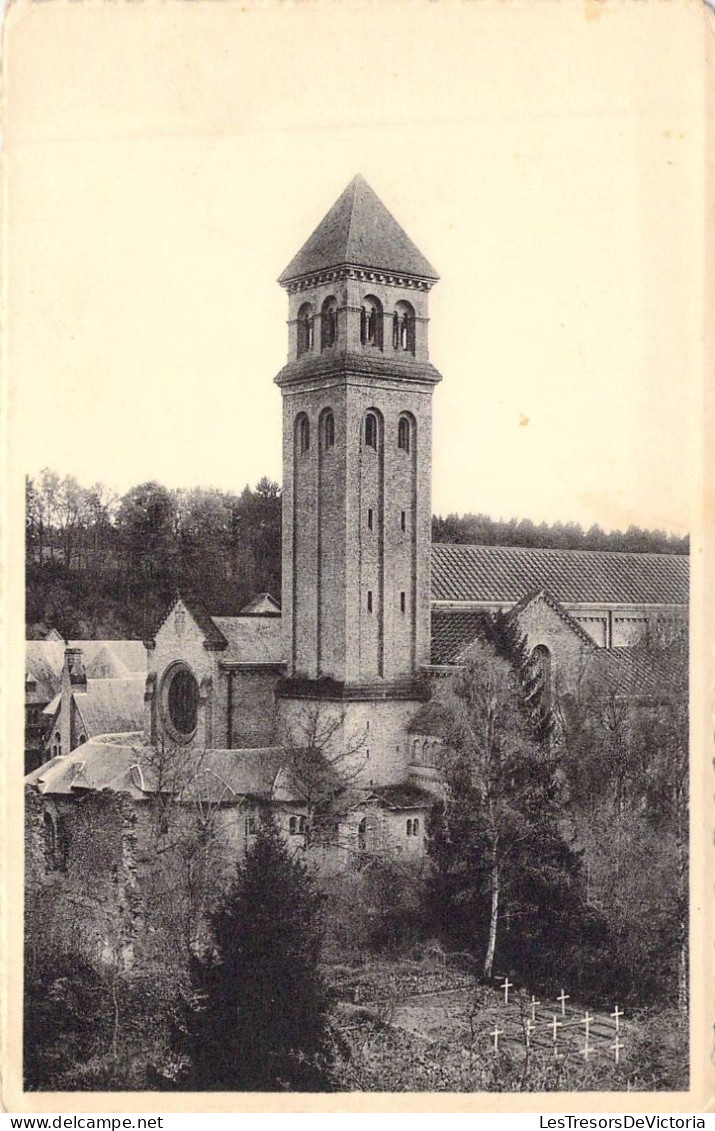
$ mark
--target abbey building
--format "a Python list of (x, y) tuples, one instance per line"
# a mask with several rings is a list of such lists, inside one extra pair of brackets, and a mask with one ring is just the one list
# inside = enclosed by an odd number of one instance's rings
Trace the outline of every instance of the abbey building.
[[(67, 739), (55, 744), (50, 760), (28, 776), (28, 873), (31, 883), (47, 884), (60, 872), (95, 892), (127, 884), (125, 907), (136, 904), (137, 868), (126, 863), (139, 850), (141, 821), (157, 795), (214, 805), (232, 858), (250, 843), (259, 806), (270, 804), (296, 846), (310, 843), (313, 800), (300, 760), (320, 748), (332, 780), (329, 835), (322, 840), (341, 867), (363, 852), (422, 854), (426, 817), (441, 789), (434, 751), (440, 739), (433, 703), (441, 682), (467, 653), (484, 611), (509, 610), (546, 671), (567, 681), (586, 656), (630, 694), (655, 695), (632, 650), (650, 617), (684, 613), (689, 592), (686, 557), (431, 544), (432, 401), (441, 376), (429, 358), (429, 297), (439, 276), (363, 179), (356, 176), (279, 278), (288, 298), (288, 360), (275, 379), (283, 404), (283, 497), (282, 595), (262, 594), (235, 617), (218, 617), (179, 594), (146, 640), (146, 672), (133, 711), (144, 718), (141, 732), (111, 725), (104, 734), (83, 732), (83, 744), (74, 746), (69, 718), (49, 730)], [(74, 642), (53, 719), (68, 711), (88, 719), (90, 692), (109, 704), (113, 695), (84, 672), (81, 642)], [(117, 861), (91, 847), (111, 827), (125, 878), (116, 881)], [(91, 799), (103, 806), (100, 822)]]

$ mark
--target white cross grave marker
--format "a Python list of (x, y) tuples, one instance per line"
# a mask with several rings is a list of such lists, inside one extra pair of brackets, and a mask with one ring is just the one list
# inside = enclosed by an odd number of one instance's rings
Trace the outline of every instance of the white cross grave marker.
[(570, 995), (565, 994), (563, 987), (560, 995), (557, 999), (561, 1004), (561, 1010), (562, 1016), (565, 1016), (565, 1001), (570, 999)]
[(494, 1039), (494, 1055), (496, 1056), (499, 1050), (498, 1045), (499, 1036), (503, 1034), (504, 1031), (500, 1030), (496, 1025), (495, 1030), (490, 1034)]
[(617, 1036), (615, 1042), (610, 1046), (613, 1048), (615, 1055), (615, 1062), (617, 1066), (619, 1063), (619, 1056), (620, 1052), (625, 1046), (620, 1042), (620, 1038)]
[(588, 1061), (590, 1055), (593, 1050), (588, 1043), (588, 1038), (586, 1037), (585, 1043), (581, 1053), (585, 1060)]
[(553, 1030), (553, 1037), (555, 1045), (557, 1044), (557, 1029), (562, 1027), (562, 1022), (559, 1021), (557, 1015), (553, 1015), (553, 1020), (551, 1026)]
[(534, 1022), (536, 1021), (536, 1008), (542, 1003), (536, 999), (534, 995), (532, 995), (531, 1002), (531, 1021)]
[(587, 1045), (588, 1043), (590, 1022), (595, 1019), (591, 1017), (587, 1009), (584, 1015), (583, 1019), (578, 1024), (585, 1024), (585, 1039)]
[(508, 1004), (508, 997), (509, 989), (513, 988), (513, 984), (509, 982), (508, 977), (505, 977), (505, 981), (500, 988), (504, 990), (504, 998), (505, 1004)]
[(614, 1018), (615, 1020), (616, 1033), (619, 1033), (620, 1029), (620, 1019), (623, 1015), (623, 1011), (620, 1011), (617, 1004), (614, 1011), (610, 1016)]
[(527, 1050), (530, 1046), (530, 1039), (531, 1033), (536, 1029), (535, 1023), (531, 1019), (527, 1019), (526, 1024), (525, 1036), (526, 1046)]

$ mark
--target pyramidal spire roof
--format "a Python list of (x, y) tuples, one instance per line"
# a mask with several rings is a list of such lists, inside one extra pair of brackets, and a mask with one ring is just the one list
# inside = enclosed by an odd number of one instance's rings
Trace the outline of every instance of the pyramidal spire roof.
[(279, 282), (283, 284), (299, 277), (318, 273), (327, 269), (347, 265), (436, 280), (439, 276), (361, 175), (356, 175), (279, 278)]

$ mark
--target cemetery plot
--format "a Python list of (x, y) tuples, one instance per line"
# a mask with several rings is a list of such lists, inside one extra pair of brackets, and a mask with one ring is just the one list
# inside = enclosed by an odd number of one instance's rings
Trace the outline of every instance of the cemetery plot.
[(512, 1058), (532, 1055), (571, 1059), (609, 1061), (618, 1067), (627, 1051), (628, 1027), (622, 1010), (617, 1004), (610, 1013), (579, 1008), (564, 991), (553, 1000), (539, 999), (503, 982), (498, 989), (498, 996), (492, 991), (476, 989), (471, 995), (462, 989), (407, 996), (382, 1015), (394, 1027), (406, 1030), (425, 1040), (437, 1042), (446, 1038), (457, 1039), (464, 1048), (485, 1056), (497, 1057), (507, 1054)]

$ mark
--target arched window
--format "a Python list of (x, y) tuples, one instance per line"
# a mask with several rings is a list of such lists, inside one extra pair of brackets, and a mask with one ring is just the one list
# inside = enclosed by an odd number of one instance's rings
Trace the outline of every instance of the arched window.
[(314, 329), (314, 319), (312, 306), (308, 303), (304, 303), (300, 308), (298, 312), (297, 325), (297, 355), (299, 357), (313, 349)]
[(367, 413), (365, 417), (364, 432), (364, 441), (365, 445), (376, 450), (377, 448), (378, 433), (377, 418), (374, 413)]
[(383, 309), (380, 300), (372, 295), (367, 295), (363, 300), (360, 317), (360, 335), (362, 344), (376, 347), (381, 349), (383, 345)]
[(86, 735), (82, 734), (79, 736), (78, 745), (80, 745), (85, 744), (87, 740)]
[(304, 414), (300, 414), (296, 420), (297, 445), (299, 454), (304, 454), (309, 450), (310, 444), (310, 427), (308, 417)]
[(177, 663), (170, 666), (163, 679), (161, 697), (164, 722), (175, 740), (182, 742), (188, 741), (196, 731), (199, 693), (198, 683), (189, 667), (183, 663)]
[(415, 312), (410, 303), (400, 300), (396, 305), (392, 321), (392, 343), (394, 349), (415, 354)]
[(333, 296), (329, 296), (322, 304), (321, 313), (321, 350), (332, 347), (335, 343), (337, 338), (337, 301)]
[(300, 835), (305, 834), (306, 830), (306, 817), (302, 814), (299, 819), (298, 826), (298, 831)]
[(413, 822), (411, 819), (407, 819), (406, 826), (406, 833), (407, 837), (411, 837), (413, 834)]
[(332, 448), (335, 443), (335, 422), (333, 412), (328, 410), (323, 414), (323, 446), (326, 451)]
[(290, 835), (297, 835), (298, 831), (298, 818), (292, 815), (289, 820), (289, 831)]
[(415, 818), (413, 822), (413, 836), (418, 836), (419, 832), (420, 823), (418, 818)]
[(410, 422), (408, 418), (404, 416), (399, 419), (398, 426), (398, 448), (408, 453), (410, 452)]

